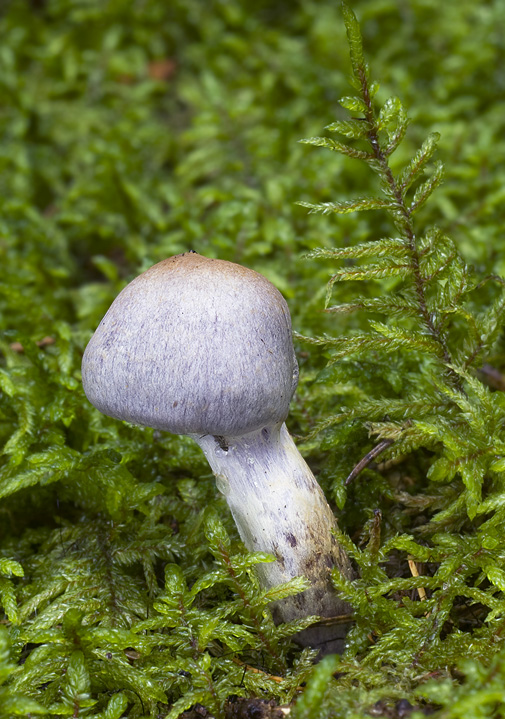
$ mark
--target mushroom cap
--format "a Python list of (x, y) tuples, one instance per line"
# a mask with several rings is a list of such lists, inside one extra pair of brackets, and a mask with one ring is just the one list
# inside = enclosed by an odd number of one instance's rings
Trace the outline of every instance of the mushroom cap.
[(115, 299), (87, 346), (82, 363), (82, 377), (84, 390), (90, 402), (106, 415), (178, 434), (211, 434), (221, 436), (237, 436), (286, 419), (290, 400), (298, 381), (298, 369), (292, 343), (291, 322), (288, 307), (280, 292), (261, 274), (231, 262), (207, 258), (191, 252), (171, 257), (155, 265), (132, 281)]

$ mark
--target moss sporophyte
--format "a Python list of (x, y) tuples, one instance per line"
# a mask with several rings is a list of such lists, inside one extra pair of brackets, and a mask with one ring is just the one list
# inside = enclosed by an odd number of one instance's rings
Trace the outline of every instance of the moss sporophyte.
[[(298, 367), (292, 343), (290, 314), (286, 302), (278, 290), (261, 274), (231, 262), (206, 258), (196, 253), (185, 253), (162, 261), (132, 281), (116, 298), (86, 348), (82, 365), (83, 386), (90, 402), (109, 416), (191, 437), (200, 445), (215, 475), (218, 488), (225, 496), (244, 544), (250, 550), (271, 553), (277, 561), (257, 566), (261, 584), (267, 589), (301, 575), (307, 578), (309, 587), (301, 593), (274, 603), (273, 612), (278, 621), (290, 621), (313, 615), (330, 617), (344, 613), (344, 604), (336, 595), (329, 576), (334, 566), (350, 579), (350, 563), (332, 533), (337, 523), (316, 480), (295, 445), (285, 425), (289, 404), (298, 382)], [(298, 641), (320, 649), (324, 653), (343, 649), (341, 625), (308, 628), (298, 635)]]

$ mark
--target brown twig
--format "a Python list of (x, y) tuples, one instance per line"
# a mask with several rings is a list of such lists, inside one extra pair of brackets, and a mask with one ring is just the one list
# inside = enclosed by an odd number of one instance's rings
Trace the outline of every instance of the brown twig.
[(269, 677), (273, 681), (277, 683), (281, 683), (286, 680), (282, 677), (272, 675), (267, 672), (263, 671), (241, 661), (236, 657), (232, 657), (232, 661), (243, 668), (247, 671)]
[(347, 485), (354, 479), (378, 456), (395, 441), (391, 439), (384, 439), (373, 448), (361, 459), (348, 476), (345, 481), (345, 485)]
[(354, 620), (354, 616), (351, 612), (347, 614), (339, 615), (331, 617), (323, 617), (317, 622), (310, 626), (329, 626), (337, 624), (346, 624)]
[[(408, 559), (409, 568), (413, 577), (420, 577), (416, 562), (414, 560)], [(418, 587), (417, 590), (420, 600), (423, 601), (427, 599), (426, 591), (425, 591), (424, 587)]]

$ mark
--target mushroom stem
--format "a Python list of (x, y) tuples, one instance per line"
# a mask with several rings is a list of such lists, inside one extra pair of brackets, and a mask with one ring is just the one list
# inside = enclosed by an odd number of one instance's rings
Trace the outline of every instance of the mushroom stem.
[[(266, 552), (275, 556), (278, 561), (258, 565), (257, 570), (262, 587), (268, 588), (279, 585), (297, 576), (306, 576), (311, 586), (303, 592), (275, 603), (272, 607), (274, 619), (278, 621), (290, 621), (313, 615), (328, 617), (338, 616), (349, 610), (346, 604), (337, 597), (330, 578), (330, 569), (335, 566), (347, 577), (353, 576), (349, 561), (332, 532), (336, 525), (336, 520), (317, 481), (296, 447), (284, 423), (280, 422), (237, 437), (219, 437), (211, 435), (191, 435), (203, 450), (216, 478), (217, 487), (224, 494), (243, 542), (248, 550)], [(296, 638), (299, 643), (319, 648), (325, 653), (342, 650), (345, 628), (342, 624), (322, 627), (312, 627), (298, 634)]]

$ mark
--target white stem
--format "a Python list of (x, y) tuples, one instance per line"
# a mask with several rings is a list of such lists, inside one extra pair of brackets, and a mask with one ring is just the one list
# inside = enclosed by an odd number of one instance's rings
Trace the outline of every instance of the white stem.
[[(305, 576), (312, 586), (302, 593), (276, 603), (273, 607), (275, 621), (288, 621), (316, 614), (325, 617), (335, 616), (346, 612), (347, 608), (336, 595), (330, 579), (330, 569), (335, 566), (347, 576), (352, 576), (349, 560), (331, 532), (336, 526), (336, 520), (314, 476), (293, 442), (283, 422), (237, 437), (192, 436), (202, 448), (215, 475), (218, 488), (225, 496), (244, 544), (249, 550), (268, 552), (277, 558), (276, 562), (258, 565), (257, 569), (261, 584), (266, 588), (278, 585), (296, 576)], [(301, 644), (324, 645), (327, 652), (329, 643), (343, 635), (344, 631), (341, 626), (310, 628), (297, 637)], [(340, 640), (338, 645), (331, 644), (331, 652), (342, 648)]]

